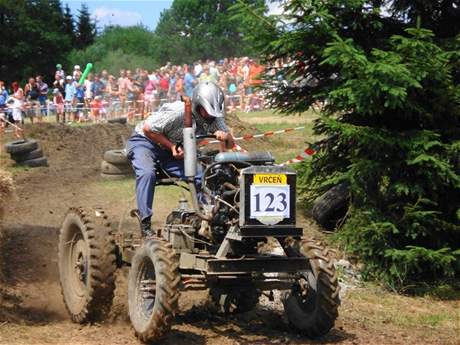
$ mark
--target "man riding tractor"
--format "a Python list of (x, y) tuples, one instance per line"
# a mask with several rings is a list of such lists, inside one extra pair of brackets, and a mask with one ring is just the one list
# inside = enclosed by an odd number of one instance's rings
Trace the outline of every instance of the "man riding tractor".
[[(185, 179), (184, 170), (184, 151), (180, 144), (183, 139), (184, 117), (185, 106), (183, 102), (177, 101), (172, 103), (164, 104), (159, 110), (137, 125), (132, 135), (129, 139), (126, 147), (128, 160), (130, 160), (136, 175), (136, 195), (138, 211), (138, 216), (141, 222), (142, 233), (144, 237), (152, 236), (151, 219), (153, 214), (152, 207), (158, 168), (162, 169), (167, 173)], [(224, 95), (221, 89), (213, 82), (201, 82), (194, 88), (191, 101), (192, 105), (193, 123), (197, 135), (204, 134), (212, 134), (225, 145), (221, 145), (221, 149), (233, 146), (233, 138), (226, 125), (224, 119), (225, 108), (224, 103)], [(201, 183), (201, 175), (199, 172), (194, 180), (198, 190)]]

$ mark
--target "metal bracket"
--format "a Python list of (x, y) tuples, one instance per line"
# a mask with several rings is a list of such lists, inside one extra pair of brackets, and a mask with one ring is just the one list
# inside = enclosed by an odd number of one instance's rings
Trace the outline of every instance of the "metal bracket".
[(240, 236), (239, 227), (234, 225), (230, 227), (216, 254), (217, 259), (218, 258), (225, 258), (227, 255), (231, 247), (230, 246), (230, 240), (242, 241), (242, 237)]

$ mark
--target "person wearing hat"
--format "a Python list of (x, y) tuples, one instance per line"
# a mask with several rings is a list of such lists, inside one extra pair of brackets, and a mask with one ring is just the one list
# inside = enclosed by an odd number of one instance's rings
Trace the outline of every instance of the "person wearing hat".
[[(156, 169), (160, 167), (172, 175), (184, 178), (184, 163), (183, 159), (184, 153), (181, 147), (176, 144), (183, 141), (183, 136), (185, 105), (182, 101), (163, 104), (159, 110), (137, 125), (126, 146), (127, 156), (136, 174), (136, 194), (138, 213), (141, 223), (143, 236), (148, 237), (153, 234), (151, 228), (152, 206), (156, 181)], [(225, 143), (227, 147), (233, 147), (233, 138), (226, 125), (224, 119), (225, 108), (224, 103), (224, 95), (221, 89), (213, 82), (200, 83), (194, 88), (192, 96), (192, 113), (196, 134), (214, 134), (218, 140)], [(195, 181), (199, 191), (201, 183), (201, 176), (197, 176)]]
[(67, 119), (70, 120), (71, 118), (71, 114), (74, 113), (74, 121), (75, 119), (75, 111), (74, 107), (76, 102), (76, 82), (72, 80), (74, 79), (69, 74), (66, 78), (65, 91), (65, 117), (67, 114)]
[(74, 67), (73, 76), (73, 80), (78, 82), (80, 79), (82, 74), (81, 69), (79, 65), (75, 65)]
[(62, 94), (59, 89), (60, 88), (54, 88), (53, 91), (53, 104), (55, 108), (56, 112), (56, 121), (58, 124), (62, 118), (62, 123), (65, 123), (64, 104), (64, 98)]
[(56, 81), (58, 79), (57, 76), (59, 76), (61, 80), (64, 80), (65, 78), (65, 72), (62, 68), (62, 65), (61, 64), (57, 64), (56, 67), (55, 77)]

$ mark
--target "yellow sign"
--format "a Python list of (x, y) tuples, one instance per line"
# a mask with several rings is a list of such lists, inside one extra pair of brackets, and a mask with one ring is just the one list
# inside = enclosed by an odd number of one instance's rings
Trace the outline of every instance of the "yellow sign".
[(261, 184), (280, 185), (286, 185), (287, 183), (287, 176), (283, 174), (255, 174), (254, 176), (253, 183), (256, 184)]

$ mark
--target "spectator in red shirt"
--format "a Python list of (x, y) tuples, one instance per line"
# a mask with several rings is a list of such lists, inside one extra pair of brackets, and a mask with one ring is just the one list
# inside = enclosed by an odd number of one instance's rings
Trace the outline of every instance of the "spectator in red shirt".
[(169, 77), (167, 73), (162, 73), (160, 74), (159, 87), (159, 94), (160, 102), (164, 99), (166, 99), (169, 88)]

